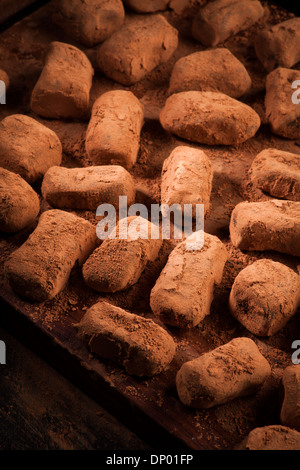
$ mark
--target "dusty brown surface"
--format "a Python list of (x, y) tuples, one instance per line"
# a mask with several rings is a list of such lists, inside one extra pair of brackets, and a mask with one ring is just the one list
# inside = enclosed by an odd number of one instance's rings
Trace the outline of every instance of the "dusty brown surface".
[[(175, 433), (188, 424), (189, 445), (200, 448), (235, 448), (255, 427), (279, 423), (280, 403), (278, 394), (280, 380), (284, 367), (291, 364), (291, 345), (299, 330), (297, 313), (285, 327), (269, 339), (258, 339), (239, 324), (230, 314), (227, 306), (230, 289), (236, 276), (241, 269), (257, 259), (266, 257), (283, 263), (295, 270), (300, 261), (296, 257), (272, 252), (243, 252), (233, 247), (228, 238), (228, 225), (233, 207), (242, 200), (265, 200), (269, 198), (251, 185), (247, 172), (255, 156), (265, 148), (271, 147), (298, 154), (300, 142), (296, 140), (288, 140), (271, 134), (264, 114), (264, 95), (266, 72), (258, 61), (252, 45), (256, 31), (289, 18), (291, 14), (270, 5), (269, 11), (264, 1), (265, 16), (254, 26), (223, 43), (246, 67), (252, 79), (252, 91), (240, 101), (252, 106), (263, 122), (255, 137), (238, 146), (220, 147), (192, 144), (187, 144), (204, 150), (212, 161), (214, 172), (211, 213), (205, 224), (206, 231), (217, 235), (225, 242), (229, 255), (221, 285), (217, 287), (209, 316), (197, 327), (188, 331), (169, 328), (177, 345), (177, 353), (169, 371), (142, 383), (128, 379), (122, 371), (108, 362), (90, 359), (92, 366), (107, 371), (113, 384), (118, 384), (119, 389), (127, 396), (154, 407), (158, 416), (165, 416), (166, 412), (174, 419), (169, 428)], [(247, 336), (253, 339), (272, 367), (272, 375), (270, 380), (257, 395), (238, 399), (212, 410), (188, 411), (180, 403), (174, 389), (175, 374), (183, 363), (238, 336)], [(37, 118), (30, 112), (30, 95), (42, 69), (44, 53), (50, 42), (54, 40), (73, 42), (49, 20), (48, 6), (2, 34), (0, 49), (1, 68), (7, 71), (11, 80), (11, 87), (8, 93), (7, 105), (0, 107), (1, 118), (16, 112), (32, 115), (56, 132), (63, 144), (63, 165), (69, 167), (88, 166), (92, 163), (85, 152), (84, 143), (87, 121), (67, 122)], [(159, 202), (160, 192), (160, 174), (163, 162), (175, 147), (184, 144), (182, 140), (164, 131), (156, 119), (167, 95), (170, 74), (175, 61), (184, 55), (205, 49), (191, 38), (191, 20), (167, 11), (164, 15), (179, 31), (179, 47), (167, 63), (154, 70), (145, 78), (129, 88), (145, 105), (146, 122), (141, 132), (141, 142), (137, 163), (130, 171), (136, 182), (155, 202)], [(69, 324), (68, 332), (76, 334), (72, 324), (78, 322), (88, 308), (102, 298), (134, 313), (151, 318), (149, 303), (150, 292), (164, 265), (174, 243), (165, 241), (158, 260), (148, 265), (138, 283), (131, 287), (124, 293), (100, 295), (84, 285), (79, 269), (75, 269), (66, 288), (52, 300), (36, 305), (14, 299), (32, 320), (44, 325), (48, 331), (57, 332), (60, 325)], [(104, 77), (97, 70), (91, 92), (90, 109), (97, 96), (106, 91), (125, 88)], [(1, 265), (14, 249), (27, 239), (28, 232), (1, 239)], [(95, 224), (97, 220), (93, 212), (78, 210), (78, 214)], [(85, 50), (95, 66), (95, 50)], [(4, 290), (8, 293), (8, 288), (4, 284)]]
[(212, 187), (213, 172), (211, 162), (203, 151), (185, 146), (180, 146), (176, 148), (164, 162), (162, 170), (161, 187), (161, 203), (170, 205), (175, 204), (179, 204), (184, 212), (184, 204), (192, 204), (192, 216), (196, 218), (196, 204), (204, 204), (204, 211), (206, 215), (210, 207), (210, 198)]

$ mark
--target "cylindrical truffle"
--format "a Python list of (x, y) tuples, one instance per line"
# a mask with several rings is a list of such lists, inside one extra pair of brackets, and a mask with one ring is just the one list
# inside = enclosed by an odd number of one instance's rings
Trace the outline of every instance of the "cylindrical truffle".
[(212, 92), (188, 91), (171, 95), (166, 101), (163, 109), (160, 114), (160, 121), (162, 126), (165, 130), (185, 139), (196, 142), (209, 145), (236, 145), (241, 143), (254, 136), (260, 125), (260, 119), (257, 113), (250, 107), (222, 93)]
[(242, 337), (240, 338), (235, 338), (228, 343), (219, 347), (212, 351), (203, 354), (199, 357), (183, 364), (176, 377), (176, 381), (177, 391), (180, 399), (184, 405), (195, 408), (209, 408), (226, 403), (236, 398), (252, 394), (256, 392), (270, 375), (271, 371), (269, 363), (263, 356), (254, 342), (250, 338)]
[(281, 23), (274, 25), (269, 29), (265, 29), (259, 32), (256, 37), (254, 42), (256, 54), (258, 58), (265, 68), (266, 70), (270, 71), (277, 67), (281, 67), (290, 68), (300, 61), (300, 17), (292, 18)]
[(143, 106), (131, 91), (117, 90), (103, 93), (95, 102), (92, 111), (92, 115), (88, 127), (86, 137), (86, 150), (91, 160), (97, 165), (114, 164), (118, 164), (128, 169), (133, 166), (136, 161), (139, 149), (140, 135), (144, 120)]
[(214, 286), (221, 282), (225, 263), (228, 257), (227, 251), (223, 243), (216, 237), (210, 234), (204, 233), (204, 244), (201, 250), (187, 250), (186, 245), (194, 235), (193, 234), (177, 246), (171, 253), (165, 266), (156, 282), (151, 292), (150, 303), (152, 311), (162, 319), (164, 323), (180, 327), (194, 327), (210, 313), (210, 308), (214, 293)]
[(18, 175), (3, 168), (0, 168), (0, 231), (9, 232), (16, 232), (21, 230), (34, 222), (39, 212), (40, 208), (39, 197), (29, 184)]
[[(148, 262), (156, 259), (162, 243), (161, 239), (150, 238), (153, 231), (152, 224), (141, 217), (128, 217), (119, 221), (116, 227), (114, 238), (108, 236), (98, 248), (92, 253), (83, 266), (83, 277), (86, 284), (90, 287), (100, 292), (115, 292), (126, 289), (138, 281)], [(140, 238), (134, 238), (138, 232), (142, 233)]]
[(295, 313), (300, 299), (300, 278), (298, 274), (283, 264), (266, 259), (262, 259), (256, 261), (251, 265), (243, 269), (237, 276), (232, 287), (229, 299), (229, 304), (232, 315), (251, 332), (259, 336), (272, 336), (283, 327)]
[(81, 209), (96, 210), (99, 205), (106, 203), (114, 205), (117, 209), (119, 206), (119, 196), (126, 196), (128, 205), (133, 204), (135, 199), (135, 185), (132, 176), (121, 166), (113, 165), (115, 166), (95, 166), (83, 168), (67, 168), (54, 166), (48, 170), (44, 177), (41, 190), (44, 198), (48, 203), (54, 207), (60, 208)]
[(66, 33), (75, 40), (89, 47), (95, 46), (109, 37), (122, 26), (125, 15), (123, 4), (121, 0), (91, 0), (87, 1), (79, 0), (55, 0), (53, 7), (54, 13), (53, 18), (56, 23), (63, 28)]
[(192, 204), (192, 216), (196, 217), (196, 204), (204, 204), (204, 214), (208, 212), (210, 204), (210, 196), (212, 188), (213, 170), (212, 165), (208, 157), (202, 150), (184, 146), (180, 146), (175, 148), (164, 162), (162, 171), (161, 192), (161, 203), (171, 206), (173, 204), (179, 204), (184, 212), (184, 204)]
[(55, 41), (50, 44), (45, 63), (41, 74), (32, 92), (31, 99), (31, 109), (40, 116), (57, 119), (64, 118), (80, 118), (84, 117), (88, 114), (89, 108), (90, 91), (94, 72), (91, 63), (85, 54), (81, 50), (71, 45)]
[(0, 121), (0, 165), (8, 170), (18, 174), (31, 184), (42, 178), (46, 171), (51, 167), (55, 165), (60, 165), (62, 160), (62, 146), (60, 140), (54, 132), (34, 119), (24, 115), (11, 115)]
[(131, 85), (137, 82), (143, 78), (157, 66), (169, 60), (178, 45), (178, 33), (176, 29), (171, 26), (163, 16), (159, 15), (146, 15), (148, 16), (136, 17), (127, 23), (102, 44), (98, 47), (97, 61), (99, 68), (109, 77), (116, 81), (125, 85)]
[(109, 359), (123, 366), (128, 374), (138, 376), (152, 376), (159, 373), (167, 367), (174, 357), (176, 347), (172, 337), (161, 327), (151, 320), (128, 312), (103, 301), (92, 306), (86, 313), (81, 322), (77, 325), (79, 337), (88, 343), (89, 350), (95, 354), (102, 358)]
[(231, 216), (230, 227), (230, 235), (233, 245), (242, 250), (254, 250), (259, 251), (272, 250), (277, 251), (295, 256), (300, 256), (300, 202), (296, 202), (280, 200), (269, 200), (271, 201), (253, 202), (240, 202), (234, 209)]
[(257, 155), (253, 161), (249, 172), (250, 178), (255, 186), (274, 197), (296, 201), (300, 201), (300, 155), (277, 149), (270, 148), (264, 150)]
[(218, 48), (216, 49), (208, 50), (196, 52), (181, 58), (175, 64), (170, 79), (169, 90), (169, 94), (187, 91), (206, 91), (221, 92), (234, 98), (238, 98), (248, 92), (251, 87), (251, 79), (246, 69), (240, 61), (226, 48)]
[(264, 10), (260, 2), (256, 0), (217, 0), (209, 3), (200, 9), (193, 22), (192, 29), (192, 33), (194, 38), (206, 46), (215, 46), (221, 42), (243, 30), (247, 29), (259, 20), (264, 15)]
[(54, 209), (43, 213), (36, 228), (23, 245), (11, 254), (6, 264), (6, 269), (11, 287), (17, 294), (30, 300), (39, 302), (52, 299), (56, 295), (64, 288), (68, 281), (72, 269), (76, 263), (82, 264), (96, 245), (96, 231), (94, 226), (84, 219), (70, 213)]

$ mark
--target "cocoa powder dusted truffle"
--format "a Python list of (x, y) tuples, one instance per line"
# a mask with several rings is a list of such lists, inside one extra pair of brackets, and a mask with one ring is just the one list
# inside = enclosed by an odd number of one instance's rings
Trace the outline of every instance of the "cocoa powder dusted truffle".
[(132, 19), (102, 44), (98, 47), (97, 63), (101, 70), (110, 78), (125, 85), (131, 85), (137, 82), (143, 78), (156, 67), (168, 60), (176, 49), (178, 44), (178, 33), (176, 29), (171, 26), (163, 16), (157, 14), (139, 17)]
[(192, 216), (196, 217), (196, 204), (204, 204), (204, 213), (207, 213), (210, 205), (210, 196), (212, 188), (213, 170), (212, 165), (208, 157), (202, 150), (184, 146), (180, 146), (175, 148), (164, 162), (162, 171), (161, 192), (161, 203), (171, 206), (178, 203), (184, 211), (184, 204), (192, 204)]
[(100, 246), (92, 253), (83, 266), (83, 277), (86, 284), (97, 291), (102, 292), (115, 292), (126, 289), (138, 281), (148, 262), (156, 259), (162, 243), (161, 239), (150, 238), (153, 228), (151, 223), (141, 217), (136, 217), (132, 216), (121, 220), (117, 223), (115, 238), (107, 237)]
[(237, 276), (232, 287), (229, 299), (230, 310), (233, 316), (251, 332), (259, 336), (272, 336), (283, 327), (295, 313), (300, 300), (300, 278), (298, 274), (283, 264), (266, 259), (262, 259), (257, 261), (243, 269)]
[(300, 201), (300, 155), (277, 149), (270, 148), (264, 150), (257, 155), (253, 161), (249, 173), (250, 177), (254, 185), (274, 197), (296, 201)]
[(255, 343), (250, 338), (242, 337), (240, 338), (235, 338), (229, 342), (184, 364), (177, 373), (176, 380), (177, 391), (180, 399), (184, 405), (195, 408), (209, 408), (226, 403), (236, 398), (249, 395), (255, 393), (262, 386), (265, 381), (271, 374), (271, 369), (269, 363), (260, 352)]
[(282, 424), (289, 427), (300, 431), (300, 364), (296, 365), (292, 365), (286, 368), (283, 374), (282, 381), (284, 389), (284, 398), (280, 414), (280, 419)]
[(234, 246), (242, 250), (255, 250), (259, 251), (272, 250), (277, 251), (295, 256), (300, 256), (300, 202), (296, 202), (280, 200), (269, 200), (271, 201), (253, 202), (240, 202), (234, 209), (231, 215), (230, 226), (230, 237)]
[(88, 47), (92, 47), (108, 38), (123, 25), (125, 14), (122, 0), (56, 0), (53, 3), (53, 9), (54, 11), (53, 18), (56, 23), (63, 28), (66, 33), (72, 38)]
[(5, 266), (9, 282), (12, 288), (17, 294), (30, 300), (39, 302), (51, 299), (55, 296), (64, 288), (68, 281), (72, 269), (76, 263), (82, 264), (96, 245), (96, 231), (94, 226), (84, 219), (70, 213), (58, 210), (50, 210), (43, 213), (40, 217), (38, 225), (23, 245), (11, 254)]
[(270, 125), (271, 131), (275, 134), (290, 139), (300, 139), (300, 105), (293, 101), (293, 94), (295, 91), (292, 87), (293, 83), (300, 79), (300, 71), (296, 70), (292, 70), (285, 68), (277, 68), (267, 75), (266, 82), (265, 109), (267, 119)]
[(28, 116), (16, 114), (17, 115), (11, 115), (3, 119), (0, 123), (0, 132), (1, 136), (0, 143), (0, 165), (8, 170), (19, 174), (29, 183), (33, 183), (42, 177), (47, 170), (52, 166), (61, 164), (62, 156), (62, 146), (60, 141), (55, 132)]
[(271, 425), (253, 429), (248, 436), (242, 443), (238, 448), (238, 450), (271, 450), (275, 451), (286, 450), (300, 450), (300, 433), (296, 431), (285, 426), (277, 425)]
[(162, 328), (151, 320), (128, 312), (103, 301), (96, 304), (91, 307), (77, 326), (80, 338), (87, 342), (90, 352), (102, 358), (109, 359), (124, 367), (127, 373), (131, 375), (150, 377), (159, 373), (165, 369), (173, 359), (176, 348), (175, 344), (171, 336)]
[(192, 33), (194, 38), (206, 46), (215, 46), (221, 42), (243, 30), (247, 29), (259, 20), (264, 15), (264, 10), (260, 2), (256, 0), (216, 0), (209, 3), (202, 8), (200, 8), (198, 13), (194, 19), (192, 27)]
[(256, 54), (258, 58), (265, 68), (266, 70), (270, 71), (277, 67), (281, 67), (290, 68), (300, 61), (300, 18), (296, 17), (285, 21), (275, 25), (268, 29), (264, 29), (257, 34), (254, 42)]
[(172, 95), (167, 99), (163, 108), (160, 114), (160, 121), (162, 126), (165, 130), (185, 139), (196, 142), (209, 145), (236, 145), (241, 143), (254, 136), (260, 126), (260, 119), (257, 113), (250, 107), (222, 93), (212, 92), (188, 91)]
[(204, 233), (204, 244), (201, 249), (189, 250), (187, 246), (191, 240), (195, 239), (195, 234), (190, 235), (187, 239), (178, 244), (176, 248), (170, 254), (166, 265), (162, 271), (151, 292), (150, 303), (152, 311), (164, 321), (164, 323), (180, 327), (194, 327), (210, 313), (210, 308), (213, 298), (214, 286), (221, 282), (225, 263), (228, 257), (227, 250), (221, 241), (216, 237), (210, 234)]
[(29, 184), (18, 175), (3, 168), (0, 168), (0, 231), (9, 232), (17, 232), (21, 230), (34, 222), (39, 212), (40, 208), (39, 197)]
[(83, 168), (67, 168), (54, 166), (49, 169), (44, 177), (41, 190), (44, 198), (52, 207), (62, 208), (81, 209), (96, 210), (99, 205), (104, 203), (113, 204), (117, 209), (119, 206), (119, 196), (126, 196), (128, 205), (133, 204), (135, 199), (135, 185), (132, 176), (121, 166), (104, 166), (94, 166)]
[(86, 116), (89, 110), (90, 89), (91, 89), (94, 70), (87, 56), (80, 50), (74, 46), (61, 42), (55, 41), (50, 44), (42, 72), (32, 92), (31, 99), (31, 109), (37, 114), (46, 118), (64, 119), (73, 118), (82, 118)]
[(91, 160), (97, 165), (116, 164), (129, 168), (135, 164), (138, 154), (140, 139), (140, 134), (144, 121), (144, 114), (142, 105), (132, 92), (123, 90), (114, 90), (103, 94), (94, 103), (91, 116), (86, 135), (86, 150)]
[(177, 93), (185, 91), (206, 91), (221, 92), (234, 98), (238, 98), (248, 92), (251, 87), (251, 79), (246, 69), (240, 61), (226, 48), (216, 48), (218, 49), (207, 50), (196, 52), (181, 58), (175, 64), (170, 79), (169, 90), (169, 94)]

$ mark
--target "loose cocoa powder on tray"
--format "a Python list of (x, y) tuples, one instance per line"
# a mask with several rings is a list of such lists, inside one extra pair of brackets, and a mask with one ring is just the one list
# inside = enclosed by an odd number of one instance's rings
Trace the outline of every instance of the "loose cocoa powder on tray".
[[(97, 98), (105, 92), (124, 89), (133, 93), (144, 105), (145, 123), (141, 131), (137, 162), (129, 171), (138, 187), (137, 198), (156, 203), (160, 202), (161, 171), (164, 161), (176, 147), (186, 145), (204, 151), (211, 162), (214, 172), (210, 201), (211, 207), (205, 222), (205, 230), (209, 233), (218, 236), (225, 246), (228, 254), (221, 283), (215, 287), (209, 315), (195, 327), (188, 330), (172, 327), (168, 329), (177, 346), (177, 352), (168, 372), (164, 375), (129, 383), (126, 393), (153, 401), (160, 408), (172, 398), (180, 411), (184, 408), (174, 390), (175, 375), (184, 363), (227, 343), (237, 336), (251, 338), (270, 365), (273, 373), (255, 395), (234, 400), (211, 410), (190, 410), (188, 415), (193, 428), (193, 438), (200, 443), (203, 438), (214, 448), (234, 448), (257, 427), (280, 422), (279, 416), (278, 393), (284, 368), (291, 364), (291, 345), (298, 327), (298, 315), (294, 314), (285, 326), (269, 338), (258, 338), (231, 316), (228, 306), (229, 294), (234, 281), (240, 271), (261, 258), (284, 264), (296, 273), (300, 259), (292, 255), (271, 251), (242, 251), (232, 245), (229, 238), (229, 225), (231, 213), (235, 206), (242, 201), (267, 201), (272, 198), (253, 183), (248, 172), (255, 157), (266, 148), (273, 148), (299, 155), (299, 141), (280, 137), (272, 133), (266, 116), (264, 103), (266, 71), (259, 61), (252, 46), (255, 37), (260, 30), (292, 18), (292, 14), (263, 1), (264, 15), (254, 25), (221, 43), (218, 47), (226, 47), (246, 68), (252, 80), (252, 87), (239, 101), (249, 106), (258, 114), (262, 124), (255, 136), (238, 145), (218, 146), (187, 142), (163, 129), (157, 119), (168, 95), (171, 72), (179, 58), (207, 49), (192, 39), (191, 32), (192, 19), (187, 10), (182, 15), (171, 9), (177, 3), (171, 0), (169, 11), (159, 13), (179, 32), (179, 45), (171, 57), (135, 84), (125, 87), (100, 74), (94, 52), (80, 47), (87, 55), (96, 71), (90, 95), (89, 111)], [(0, 55), (1, 66), (9, 75), (12, 85), (22, 98), (18, 103), (8, 102), (8, 106), (0, 108), (0, 118), (16, 113), (28, 115), (53, 130), (61, 141), (63, 150), (62, 165), (68, 168), (88, 167), (94, 165), (85, 149), (85, 141), (88, 119), (84, 117), (81, 122), (52, 120), (35, 115), (29, 107), (31, 92), (42, 70), (44, 54), (52, 40), (72, 44), (72, 40), (49, 20), (49, 8), (47, 6), (1, 35)], [(140, 316), (160, 323), (150, 310), (150, 294), (171, 252), (179, 242), (175, 240), (164, 240), (156, 259), (148, 262), (138, 281), (123, 292), (99, 293), (84, 284), (80, 267), (75, 266), (64, 289), (52, 299), (34, 305), (22, 300), (22, 307), (31, 318), (53, 331), (60, 323), (77, 324), (88, 309), (102, 300)], [(1, 286), (7, 289), (3, 266), (9, 255), (25, 242), (31, 232), (25, 231), (2, 237), (0, 243)], [(111, 384), (117, 383), (117, 376), (126, 379), (126, 374), (116, 364), (103, 360)], [(92, 210), (65, 210), (85, 219), (95, 226), (99, 220)], [(41, 200), (41, 212), (52, 208)], [(15, 38), (25, 34), (27, 40), (17, 42)], [(216, 428), (221, 432), (218, 438), (213, 434)], [(127, 18), (134, 14), (126, 9)], [(39, 184), (33, 188), (40, 194)], [(151, 399), (146, 390), (152, 390)], [(297, 63), (292, 69), (299, 70)]]

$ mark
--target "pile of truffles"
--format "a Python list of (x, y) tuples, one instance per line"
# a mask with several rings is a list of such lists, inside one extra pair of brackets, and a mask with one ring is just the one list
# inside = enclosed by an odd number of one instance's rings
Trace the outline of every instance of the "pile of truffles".
[[(164, 242), (161, 238), (107, 238), (100, 244), (94, 223), (76, 214), (78, 210), (95, 211), (100, 204), (108, 203), (119, 209), (119, 196), (126, 196), (129, 207), (136, 201), (137, 188), (131, 168), (138, 164), (141, 131), (145, 120), (145, 106), (128, 87), (137, 83), (172, 57), (178, 46), (178, 32), (161, 12), (179, 3), (171, 0), (91, 0), (58, 0), (53, 2), (53, 19), (78, 46), (57, 41), (50, 43), (41, 74), (31, 93), (31, 116), (16, 114), (5, 117), (0, 123), (0, 230), (11, 235), (26, 229), (30, 234), (26, 241), (10, 255), (5, 265), (7, 279), (15, 294), (32, 302), (44, 302), (52, 299), (66, 287), (73, 268), (79, 265), (85, 285), (101, 294), (124, 291), (138, 282), (148, 263), (156, 260)], [(258, 111), (238, 99), (252, 92), (252, 80), (246, 68), (223, 43), (261, 20), (266, 12), (259, 0), (215, 0), (201, 3), (190, 24), (191, 34), (200, 50), (176, 60), (169, 78), (167, 97), (160, 111), (159, 122), (165, 132), (183, 140), (164, 161), (161, 174), (161, 204), (192, 204), (194, 218), (196, 204), (203, 204), (205, 217), (210, 211), (214, 169), (206, 150), (207, 146), (232, 146), (238, 154), (239, 145), (256, 135), (262, 125)], [(76, 326), (77, 333), (92, 354), (119, 364), (129, 374), (140, 377), (150, 377), (167, 369), (176, 355), (176, 341), (167, 328), (194, 329), (209, 315), (216, 285), (221, 283), (229, 253), (225, 243), (215, 235), (205, 232), (203, 248), (188, 251), (189, 237), (176, 244), (152, 289), (149, 302), (155, 320), (131, 313), (103, 299), (90, 307)], [(248, 174), (253, 186), (262, 191), (265, 197), (257, 201), (242, 200), (232, 211), (229, 229), (231, 246), (243, 251), (273, 251), (300, 258), (300, 155), (270, 147), (262, 150), (254, 159)], [(256, 393), (271, 376), (271, 366), (259, 348), (259, 342), (246, 337), (238, 337), (183, 364), (177, 372), (176, 385), (179, 400), (189, 408), (210, 408), (240, 397)], [(240, 271), (234, 280), (228, 300), (231, 315), (257, 338), (272, 336), (282, 329), (296, 312), (300, 299), (300, 280), (298, 271), (268, 257), (257, 260)], [(266, 75), (265, 114), (270, 133), (286, 139), (300, 139), (300, 106), (291, 101), (293, 83), (300, 79), (300, 71), (292, 68), (300, 59), (300, 18), (292, 18), (266, 29), (260, 29), (252, 46)], [(280, 415), (281, 424), (254, 429), (240, 448), (300, 448), (300, 366), (291, 364), (283, 374), (284, 398)], [(44, 119), (88, 121), (84, 146), (91, 165), (79, 168), (62, 166), (63, 146), (56, 133), (40, 121)], [(114, 89), (97, 96), (90, 110), (90, 95), (94, 74), (103, 74), (114, 82)], [(127, 217), (125, 225), (136, 222), (141, 232), (151, 234), (153, 223), (136, 214)], [(0, 70), (0, 78), (9, 87), (7, 74)], [(125, 226), (119, 221), (115, 231), (120, 234)]]

